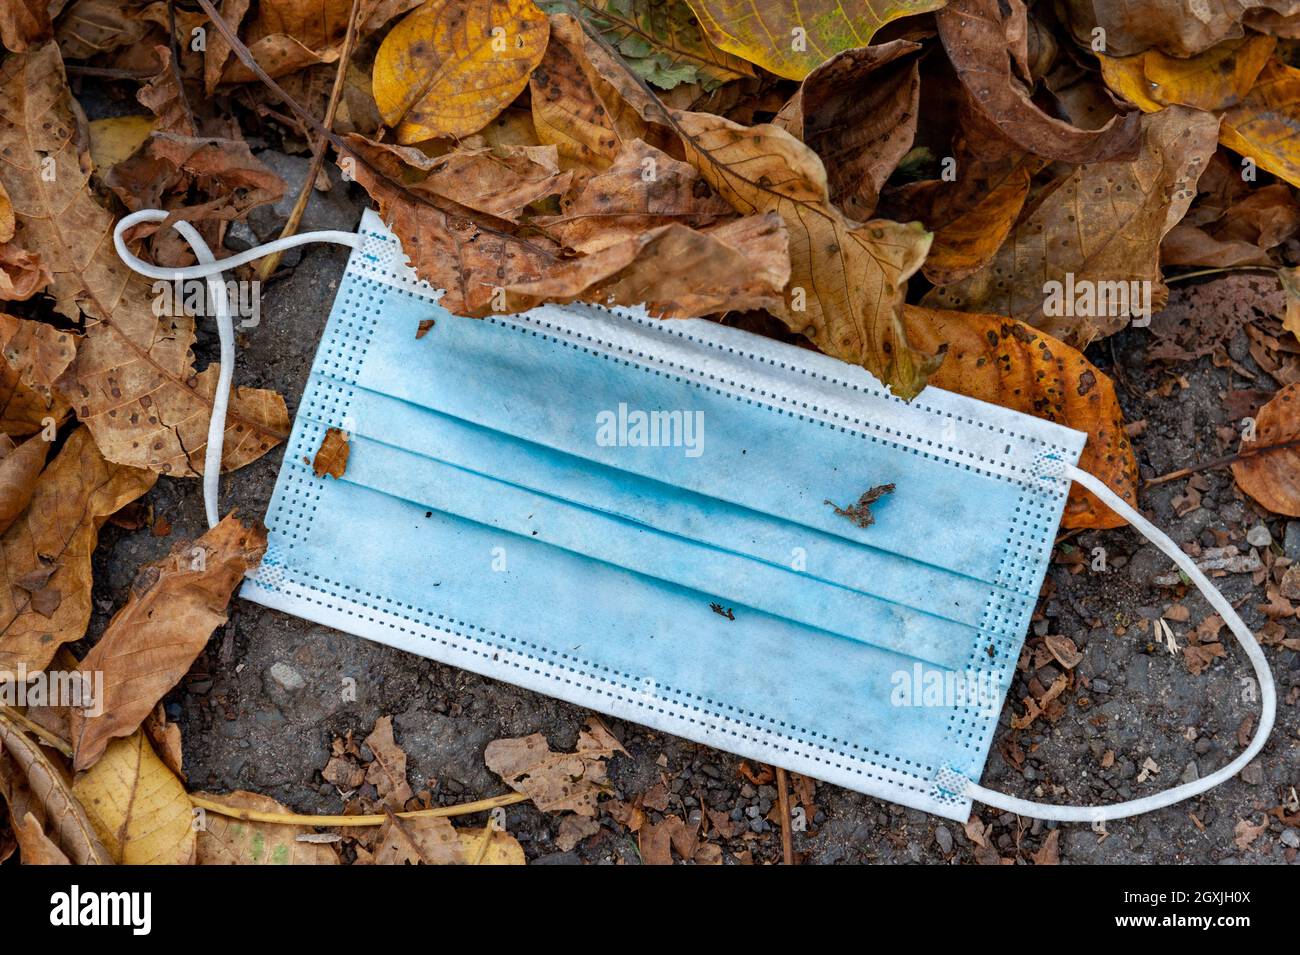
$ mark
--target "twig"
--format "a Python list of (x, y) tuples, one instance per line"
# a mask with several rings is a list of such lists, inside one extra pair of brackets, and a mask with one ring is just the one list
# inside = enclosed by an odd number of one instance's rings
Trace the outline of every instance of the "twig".
[(176, 34), (175, 0), (171, 0), (168, 4), (169, 36), (169, 43), (171, 54), (171, 70), (173, 79), (177, 86), (178, 96), (185, 113), (189, 125), (193, 135), (199, 135), (199, 129), (185, 90), (181, 68), (179, 43)]
[[(246, 821), (290, 825), (329, 827), (362, 827), (382, 825), (389, 817), (385, 814), (363, 815), (320, 815), (272, 812), (239, 808), (191, 794), (189, 798), (192, 804), (207, 811)], [(454, 806), (392, 814), (401, 819), (452, 817), (481, 812), (526, 801), (529, 797), (520, 793), (511, 793)]]
[(0, 705), (0, 718), (12, 723), (18, 727), (37, 737), (43, 742), (69, 757), (73, 756), (73, 749), (71, 745), (49, 730), (8, 706)]
[(792, 835), (786, 771), (778, 765), (775, 770), (778, 799), (778, 810), (781, 820), (781, 836), (783, 859), (785, 865), (793, 865)]
[(1192, 279), (1219, 274), (1252, 271), (1267, 271), (1275, 274), (1280, 270), (1270, 266), (1231, 266), (1223, 267), (1207, 268), (1174, 276), (1164, 277), (1163, 281), (1168, 285)]
[[(297, 231), (323, 166), (328, 146), (326, 138), (320, 136), (315, 143), (311, 162), (294, 205), (280, 235), (281, 239), (293, 236)], [(361, 0), (353, 0), (343, 47), (323, 123), (326, 130), (332, 131), (357, 33), (358, 15)], [(263, 259), (259, 267), (259, 279), (266, 283), (281, 262), (282, 253), (277, 251)]]
[(65, 70), (68, 74), (82, 76), (122, 80), (146, 80), (152, 78), (155, 74), (148, 71), (85, 66), (76, 64), (65, 64)]
[(1158, 485), (1190, 476), (1205, 471), (1227, 466), (1237, 462), (1278, 451), (1294, 449), (1300, 447), (1300, 437), (1258, 448), (1247, 449), (1189, 467), (1176, 470), (1144, 482), (1145, 487)]

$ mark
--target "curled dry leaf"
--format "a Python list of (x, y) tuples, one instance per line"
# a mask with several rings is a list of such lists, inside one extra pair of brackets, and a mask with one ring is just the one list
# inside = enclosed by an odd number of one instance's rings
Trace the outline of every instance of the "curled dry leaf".
[(1037, 195), (988, 266), (965, 279), (929, 292), (922, 301), (927, 306), (1008, 314), (1078, 347), (1124, 326), (1131, 317), (1140, 316), (1148, 292), (1152, 309), (1162, 308), (1168, 295), (1159, 270), (1159, 245), (1164, 236), (1183, 216), (1196, 193), (1196, 183), (1216, 145), (1218, 120), (1210, 114), (1181, 107), (1173, 107), (1142, 117), (1142, 150), (1133, 162), (1098, 163), (1076, 167)]
[(350, 452), (350, 446), (347, 433), (337, 428), (330, 427), (327, 431), (312, 462), (313, 471), (316, 477), (330, 476), (334, 478), (341, 478), (345, 472)]
[(181, 783), (152, 750), (143, 732), (139, 731), (127, 738), (113, 740), (100, 760), (86, 772), (78, 775), (73, 786), (73, 792), (114, 862), (127, 865), (150, 864), (193, 864), (195, 857), (196, 835), (192, 826), (192, 805)]
[(372, 90), (384, 122), (395, 129), (398, 143), (407, 144), (440, 137), (464, 137), (484, 127), (522, 91), (547, 47), (548, 20), (531, 0), (429, 0), (401, 20), (386, 36), (375, 57)]
[(83, 660), (80, 669), (85, 674), (103, 673), (104, 695), (98, 715), (90, 716), (74, 710), (71, 717), (71, 739), (74, 749), (73, 769), (80, 772), (97, 762), (112, 739), (132, 734), (142, 723), (166, 693), (179, 682), (202, 651), (213, 631), (227, 621), (226, 606), (246, 571), (259, 562), (267, 544), (264, 529), (245, 527), (232, 513), (196, 541), (177, 543), (165, 559), (143, 566), (135, 577), (126, 605), (115, 614), (99, 640)]
[(8, 809), (15, 830), (30, 816), (34, 817), (44, 833), (68, 859), (78, 864), (112, 864), (113, 860), (101, 842), (90, 820), (73, 792), (66, 774), (40, 746), (8, 720), (0, 716), (0, 793)]
[[(671, 89), (682, 83), (697, 83), (706, 92), (730, 81), (754, 75), (749, 63), (714, 46), (704, 35), (687, 0), (576, 0), (582, 19), (593, 26), (641, 78), (660, 88)], [(561, 1), (542, 5), (563, 12), (570, 6)]]
[(1300, 70), (1273, 59), (1264, 67), (1252, 89), (1241, 103), (1224, 113), (1220, 140), (1224, 145), (1295, 186), (1300, 186), (1300, 146), (1295, 137), (1296, 116), (1300, 114)]
[(12, 827), (19, 847), (20, 857), (25, 865), (71, 865), (70, 860), (46, 834), (36, 816), (29, 812), (19, 821), (15, 821)]
[(912, 145), (917, 125), (920, 88), (919, 62), (913, 55), (922, 47), (903, 39), (875, 46), (846, 51), (819, 66), (805, 78), (797, 91), (773, 121), (812, 148), (826, 167), (831, 201), (853, 219), (867, 219), (874, 213), (881, 188)]
[(495, 740), (487, 745), (484, 755), (486, 765), (516, 791), (525, 794), (543, 811), (572, 811), (587, 817), (595, 817), (598, 797), (609, 789), (605, 760), (616, 753), (626, 753), (622, 746), (599, 721), (593, 720), (582, 730), (574, 753), (559, 753), (551, 751), (544, 736), (539, 732), (520, 738)]
[(0, 7), (0, 43), (8, 50), (19, 53), (25, 52), (33, 46), (49, 39), (53, 35), (48, 0), (6, 0)]
[(0, 351), (4, 355), (0, 365), (0, 430), (12, 437), (21, 437), (45, 430), (51, 422), (59, 425), (70, 413), (70, 408), (54, 388), (54, 384), (71, 363), (75, 355), (77, 338), (70, 333), (39, 322), (20, 319), (0, 312)]
[[(202, 825), (198, 827), (196, 846), (196, 862), (200, 865), (339, 865), (340, 861), (336, 849), (332, 845), (298, 841), (298, 836), (314, 833), (314, 829), (305, 826), (247, 821), (205, 810)], [(288, 809), (272, 798), (247, 791), (235, 791), (224, 795), (197, 793), (203, 798), (232, 808), (286, 814)]]
[(1271, 55), (1276, 44), (1275, 37), (1253, 34), (1247, 37), (1225, 41), (1191, 58), (1175, 58), (1153, 49), (1132, 57), (1099, 56), (1103, 76), (1109, 88), (1143, 110), (1153, 112), (1170, 105), (1180, 105), (1214, 111), (1226, 109), (1239, 103), (1249, 92)]
[(1291, 384), (1281, 390), (1261, 408), (1255, 417), (1255, 441), (1249, 442), (1243, 439), (1239, 449), (1240, 459), (1231, 465), (1236, 484), (1252, 498), (1268, 510), (1293, 517), (1300, 517), (1300, 384)]
[[(8, 56), (0, 65), (0, 148), (9, 159), (0, 166), (0, 178), (24, 227), (27, 246), (41, 255), (53, 274), (51, 291), (62, 314), (88, 322), (76, 359), (59, 380), (58, 387), (93, 433), (106, 457), (118, 463), (185, 477), (201, 473), (215, 381), (215, 364), (198, 376), (193, 369), (194, 321), (187, 316), (157, 318), (152, 311), (155, 298), (150, 284), (119, 261), (111, 237), (115, 217), (97, 203), (88, 185), (90, 162), (56, 45), (51, 43), (30, 54)], [(281, 398), (270, 391), (241, 389), (232, 397), (222, 466), (229, 471), (259, 457), (287, 435), (289, 418)], [(53, 183), (42, 180), (42, 168), (53, 169)]]
[[(30, 672), (45, 668), (60, 645), (83, 638), (91, 610), (91, 559), (100, 526), (117, 510), (144, 494), (156, 480), (155, 474), (106, 462), (85, 427), (72, 432), (57, 456), (40, 475), (29, 508), (0, 538), (0, 551), (8, 580), (0, 588), (0, 678), (24, 665)], [(51, 615), (42, 613), (25, 583), (38, 592), (51, 591), (61, 599)], [(44, 575), (39, 587), (26, 578), (36, 571)]]
[[(1136, 507), (1137, 465), (1112, 382), (1077, 350), (1032, 327), (1001, 316), (950, 312), (908, 306), (904, 312), (910, 333), (920, 346), (934, 349), (947, 344), (947, 356), (930, 381), (939, 387), (1087, 432), (1088, 438), (1078, 466), (1099, 478), (1127, 502)], [(1061, 521), (1067, 528), (1111, 528), (1126, 523), (1085, 490), (1074, 486)]]
[(1024, 0), (953, 0), (936, 15), (943, 46), (974, 105), (1008, 138), (1036, 156), (1073, 163), (1089, 163), (1132, 158), (1139, 146), (1139, 113), (1116, 116), (1099, 129), (1081, 129), (1046, 113), (1033, 101), (1031, 88), (1020, 78), (1028, 73), (1028, 19)]
[(808, 0), (795, 4), (782, 0), (689, 0), (708, 38), (717, 46), (782, 77), (799, 81), (826, 60), (846, 50), (868, 46), (875, 33), (892, 20), (929, 12), (941, 8), (946, 0), (862, 0), (846, 5), (836, 0)]
[(0, 435), (0, 534), (7, 530), (26, 509), (34, 493), (39, 476), (44, 467), (50, 444), (41, 434), (37, 434), (15, 447), (9, 437)]
[(1191, 57), (1226, 39), (1243, 36), (1243, 21), (1249, 14), (1271, 11), (1288, 15), (1297, 11), (1296, 0), (1195, 0), (1126, 0), (1122, 2), (1107, 0), (1063, 0), (1060, 6), (1065, 21), (1079, 43), (1086, 47), (1101, 37), (1110, 56), (1129, 56), (1153, 48), (1176, 57)]

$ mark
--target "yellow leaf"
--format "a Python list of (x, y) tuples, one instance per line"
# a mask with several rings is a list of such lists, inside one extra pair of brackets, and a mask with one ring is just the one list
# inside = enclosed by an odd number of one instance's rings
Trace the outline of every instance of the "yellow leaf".
[(1300, 118), (1300, 71), (1274, 59), (1265, 66), (1245, 100), (1224, 114), (1220, 131), (1220, 143), (1241, 155), (1252, 159), (1258, 166), (1296, 186), (1300, 186), (1300, 143), (1296, 138), (1296, 126)]
[(398, 143), (407, 144), (437, 137), (464, 137), (484, 127), (520, 93), (546, 50), (549, 22), (531, 0), (429, 0), (395, 25), (381, 45), (374, 61), (373, 94), (384, 121), (396, 129)]
[[(947, 357), (930, 379), (930, 384), (1086, 432), (1089, 437), (1079, 462), (1081, 468), (1098, 477), (1129, 503), (1136, 506), (1137, 464), (1111, 380), (1074, 348), (1032, 327), (1002, 316), (947, 311), (907, 306), (904, 313), (910, 339), (916, 347), (932, 350), (947, 345)], [(1062, 518), (1066, 528), (1109, 528), (1126, 523), (1082, 488), (1074, 487)]]
[(1253, 34), (1247, 37), (1225, 41), (1191, 58), (1172, 57), (1153, 49), (1135, 56), (1121, 57), (1099, 56), (1103, 77), (1110, 88), (1147, 112), (1153, 112), (1170, 105), (1182, 105), (1213, 111), (1222, 110), (1238, 104), (1246, 96), (1270, 57), (1276, 44), (1275, 37)]
[[(298, 836), (315, 832), (308, 826), (280, 824), (243, 820), (209, 811), (197, 836), (197, 865), (340, 865), (337, 851), (329, 844), (298, 841)], [(284, 813), (289, 810), (270, 797), (244, 791), (235, 791), (225, 795), (196, 794), (208, 800), (236, 808), (267, 812)]]
[(130, 156), (148, 137), (156, 122), (156, 118), (138, 115), (128, 115), (89, 122), (90, 152), (95, 169), (103, 172)]
[(714, 45), (786, 78), (801, 80), (818, 65), (845, 50), (867, 46), (876, 32), (887, 23), (899, 18), (933, 11), (944, 6), (947, 0), (862, 0), (849, 4), (834, 0), (803, 0), (799, 4), (785, 0), (689, 0), (708, 38)]
[(181, 783), (153, 751), (142, 732), (138, 731), (128, 738), (114, 740), (97, 763), (75, 781), (73, 790), (109, 854), (118, 864), (190, 864), (194, 863), (196, 842), (192, 824), (192, 805)]

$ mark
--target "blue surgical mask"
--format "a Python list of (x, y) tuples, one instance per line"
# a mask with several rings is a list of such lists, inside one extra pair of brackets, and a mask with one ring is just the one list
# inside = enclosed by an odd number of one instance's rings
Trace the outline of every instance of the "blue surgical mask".
[[(965, 821), (973, 799), (1048, 818), (1100, 819), (1140, 812), (1208, 788), (1199, 784), (1102, 810), (1031, 805), (977, 786), (1048, 562), (1072, 479), (1081, 481), (1149, 533), (1209, 595), (1259, 670), (1265, 711), (1249, 758), (1266, 737), (1273, 718), (1273, 687), (1257, 645), (1231, 609), (1180, 550), (1076, 465), (1086, 435), (1048, 422), (930, 387), (909, 404), (892, 396), (864, 369), (704, 320), (659, 321), (629, 311), (567, 305), (477, 320), (450, 315), (407, 267), (399, 243), (370, 211), (357, 237), (326, 236), (354, 246), (300, 406), (268, 514), (269, 550), (241, 595), (261, 604), (638, 723), (944, 817)], [(330, 427), (350, 436), (350, 456), (342, 477), (316, 477), (310, 463)], [(1249, 760), (1245, 752), (1220, 772), (1231, 776)], [(214, 276), (216, 266), (198, 266), (184, 277)]]

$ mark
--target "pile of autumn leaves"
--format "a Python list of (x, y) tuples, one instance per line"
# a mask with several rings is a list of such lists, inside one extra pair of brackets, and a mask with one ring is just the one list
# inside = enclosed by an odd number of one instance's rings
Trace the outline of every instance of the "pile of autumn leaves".
[[(1161, 267), (1272, 267), (1291, 292), (1300, 182), (1300, 72), (1293, 67), (1300, 0), (1214, 3), (1193, 16), (1180, 0), (1137, 0), (1124, 6), (1012, 0), (801, 0), (426, 0), (192, 0), (13, 0), (0, 9), (0, 288), (0, 474), (0, 546), (10, 580), (0, 591), (0, 675), (77, 669), (106, 675), (103, 715), (39, 708), (0, 710), (0, 788), (25, 859), (190, 861), (198, 850), (180, 764), (179, 732), (158, 705), (203, 650), (244, 571), (261, 559), (265, 534), (233, 517), (139, 573), (128, 600), (82, 662), (64, 646), (85, 637), (91, 610), (91, 557), (99, 530), (160, 478), (201, 476), (217, 366), (195, 370), (193, 317), (156, 313), (156, 290), (118, 261), (110, 235), (123, 209), (166, 208), (190, 221), (218, 249), (231, 223), (284, 194), (285, 184), (252, 154), (245, 131), (303, 153), (322, 148), (367, 191), (402, 240), (412, 264), (455, 312), (478, 316), (569, 300), (644, 307), (662, 317), (727, 314), (746, 327), (785, 334), (868, 370), (908, 399), (930, 383), (1087, 430), (1083, 466), (1135, 501), (1137, 467), (1111, 383), (1079, 350), (1127, 325), (1127, 315), (1045, 314), (1044, 282), (1150, 283), (1157, 310), (1167, 298)], [(1300, 304), (1253, 338), (1282, 392), (1258, 414), (1257, 446), (1285, 442), (1300, 434)], [(285, 438), (290, 424), (283, 400), (271, 390), (239, 388), (227, 419), (223, 471), (249, 464)], [(381, 861), (481, 857), (495, 836), (465, 846), (439, 822), (418, 836), (396, 821), (407, 797), (380, 806), (393, 819), (358, 849)], [(1300, 463), (1290, 449), (1237, 463), (1237, 483), (1272, 511), (1300, 516)], [(112, 84), (139, 102), (135, 113), (87, 123), (69, 81)], [(189, 264), (191, 253), (173, 230), (148, 226), (130, 238), (158, 264)], [(1081, 491), (1067, 505), (1067, 527), (1114, 527), (1118, 519)], [(244, 809), (279, 810), (262, 797), (244, 794)], [(287, 826), (279, 842), (321, 845)], [(217, 825), (232, 840), (250, 830)]]

